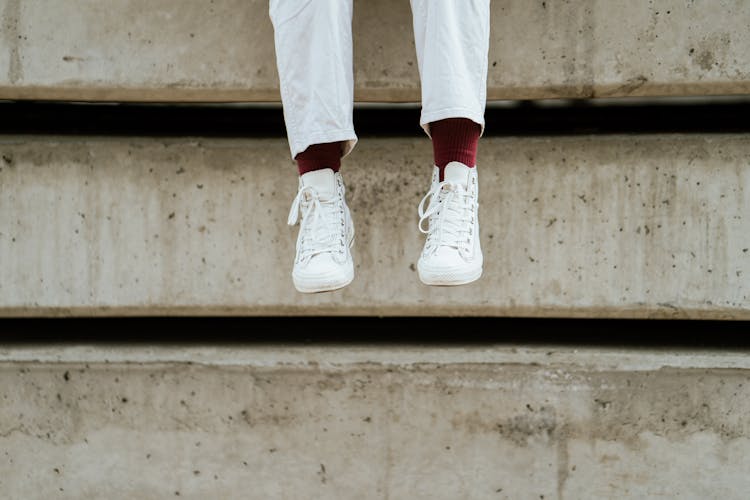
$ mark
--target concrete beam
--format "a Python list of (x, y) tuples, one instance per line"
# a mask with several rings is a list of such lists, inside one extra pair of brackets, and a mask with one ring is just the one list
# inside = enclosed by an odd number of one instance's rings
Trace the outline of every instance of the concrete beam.
[(750, 388), (748, 356), (728, 353), (537, 347), (420, 348), (407, 346), (286, 348), (254, 346), (207, 347), (57, 346), (0, 348), (0, 495), (4, 498), (279, 498), (480, 498), (652, 498), (659, 497), (744, 499), (750, 487)]
[(750, 144), (744, 134), (710, 135), (621, 135), (482, 139), (479, 160), (481, 233), (486, 264), (484, 277), (474, 285), (458, 288), (436, 288), (420, 285), (414, 267), (424, 240), (417, 230), (416, 206), (428, 187), (432, 156), (429, 138), (362, 138), (343, 168), (358, 237), (355, 246), (356, 278), (352, 285), (339, 292), (309, 296), (295, 293), (290, 276), (297, 231), (284, 225), (297, 186), (295, 168), (285, 139), (172, 139), (5, 136), (0, 141), (0, 316), (259, 314), (489, 315), (595, 317), (750, 318)]
[[(278, 83), (267, 0), (139, 0), (105, 3), (95, 0), (40, 1), (0, 0), (0, 99), (112, 101), (279, 101)], [(530, 2), (526, 0), (493, 1), (488, 83), (488, 99), (526, 99), (574, 97), (750, 94), (750, 3), (731, 0), (663, 0), (659, 2), (613, 2), (609, 0), (578, 0), (570, 2)], [(353, 25), (355, 37), (355, 100), (360, 101), (420, 101), (419, 82), (408, 2), (400, 0), (356, 1)]]

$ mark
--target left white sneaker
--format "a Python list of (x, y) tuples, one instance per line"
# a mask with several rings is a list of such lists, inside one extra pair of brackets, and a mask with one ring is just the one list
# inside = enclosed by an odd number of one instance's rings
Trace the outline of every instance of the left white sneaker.
[[(450, 286), (470, 283), (480, 278), (483, 270), (483, 257), (480, 246), (478, 216), (478, 180), (476, 168), (471, 168), (457, 161), (446, 164), (443, 181), (439, 182), (439, 168), (434, 166), (431, 188), (419, 204), (419, 230), (427, 235), (423, 251), (418, 261), (418, 270), (419, 278), (424, 284)], [(428, 221), (428, 230), (423, 227), (424, 221)], [(429, 201), (428, 207), (423, 206)]]
[(350, 284), (354, 277), (354, 266), (350, 249), (354, 238), (354, 226), (345, 198), (345, 186), (340, 172), (335, 173), (329, 167), (303, 174), (299, 179), (299, 189), (289, 213), (288, 224), (295, 225), (298, 221), (301, 212), (301, 218), (292, 277), (295, 288), (302, 293), (312, 293), (336, 290)]

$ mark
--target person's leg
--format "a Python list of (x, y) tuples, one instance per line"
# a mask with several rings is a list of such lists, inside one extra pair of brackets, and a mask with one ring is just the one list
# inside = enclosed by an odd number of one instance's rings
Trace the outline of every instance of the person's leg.
[(485, 108), (490, 26), (490, 0), (443, 0), (436, 2), (429, 0), (411, 0), (414, 34), (418, 67), (421, 79), (422, 105), (420, 124), (428, 136), (431, 135), (429, 123), (444, 119), (460, 117), (471, 120), (481, 126), (480, 135), (484, 132), (484, 112)]
[[(411, 0), (415, 41), (422, 91), (422, 108), (420, 124), (433, 143), (434, 162), (431, 188), (420, 205), (420, 229), (428, 235), (418, 263), (419, 277), (425, 284), (454, 285), (472, 282), (481, 276), (483, 261), (479, 239), (478, 212), (478, 179), (476, 171), (476, 155), (479, 138), (483, 135), (490, 28), (490, 0)], [(429, 228), (423, 228), (426, 220)]]
[(269, 14), (274, 28), (274, 35), (276, 58), (284, 116), (291, 155), (293, 159), (313, 145), (341, 142), (341, 157), (348, 156), (358, 140), (353, 127), (353, 88), (352, 33), (351, 29), (353, 9), (352, 0), (270, 0)]
[(299, 189), (291, 208), (288, 223), (292, 226), (301, 220), (292, 275), (295, 287), (301, 292), (318, 292), (339, 289), (353, 280), (353, 263), (350, 249), (354, 235), (354, 228), (345, 199), (345, 189), (339, 169), (341, 158), (349, 154), (358, 140), (353, 127), (353, 83), (351, 22), (353, 13), (352, 0), (270, 0), (269, 14), (273, 23), (277, 64), (284, 115), (291, 155), (297, 162), (299, 173)]

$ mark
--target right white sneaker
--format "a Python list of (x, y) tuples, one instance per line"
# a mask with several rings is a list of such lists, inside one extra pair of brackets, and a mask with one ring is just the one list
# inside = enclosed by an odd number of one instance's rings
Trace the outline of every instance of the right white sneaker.
[(354, 274), (353, 260), (350, 249), (354, 238), (354, 228), (352, 219), (345, 200), (345, 188), (341, 174), (327, 168), (306, 173), (299, 177), (299, 190), (292, 204), (288, 219), (288, 225), (296, 225), (300, 212), (301, 218), (292, 277), (296, 289), (303, 293), (311, 293), (335, 290), (346, 286), (353, 280)]
[[(417, 264), (419, 278), (424, 284), (450, 286), (470, 283), (480, 278), (483, 270), (483, 258), (479, 237), (478, 206), (478, 178), (476, 168), (471, 168), (457, 161), (452, 161), (445, 166), (444, 181), (439, 181), (439, 168), (434, 166), (430, 191), (422, 200), (418, 209), (420, 218), (419, 230), (427, 235), (423, 250)], [(427, 230), (423, 226), (425, 222), (429, 223)]]

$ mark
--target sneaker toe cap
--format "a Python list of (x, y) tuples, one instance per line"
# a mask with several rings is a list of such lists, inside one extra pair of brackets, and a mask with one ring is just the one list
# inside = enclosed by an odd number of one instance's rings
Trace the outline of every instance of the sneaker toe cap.
[(427, 257), (422, 256), (419, 260), (418, 267), (420, 278), (424, 283), (431, 284), (441, 284), (462, 283), (478, 278), (482, 271), (482, 261), (481, 256), (468, 260), (464, 259), (456, 249), (441, 249), (434, 254)]
[(440, 271), (461, 270), (474, 267), (478, 265), (481, 266), (481, 260), (475, 257), (471, 259), (466, 260), (456, 248), (444, 247), (439, 249), (429, 256), (422, 256), (419, 261), (420, 267), (426, 271)]
[(346, 285), (353, 279), (353, 264), (350, 258), (340, 262), (333, 258), (333, 254), (325, 253), (314, 256), (306, 263), (295, 266), (293, 273), (294, 282), (298, 289), (310, 290), (327, 289), (333, 287)]

